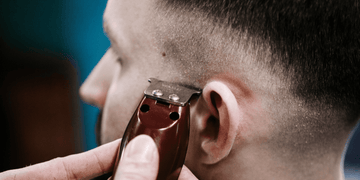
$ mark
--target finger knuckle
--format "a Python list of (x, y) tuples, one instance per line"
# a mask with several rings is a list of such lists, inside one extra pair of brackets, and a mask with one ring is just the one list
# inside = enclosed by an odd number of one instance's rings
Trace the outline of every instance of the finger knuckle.
[(96, 160), (96, 163), (102, 174), (103, 174), (107, 171), (106, 170), (104, 165), (96, 153), (92, 153), (92, 154)]
[(56, 162), (57, 160), (63, 170), (63, 172), (66, 172), (66, 179), (69, 180), (73, 180), (78, 179), (76, 175), (69, 166), (64, 159), (65, 158), (58, 158), (54, 159)]

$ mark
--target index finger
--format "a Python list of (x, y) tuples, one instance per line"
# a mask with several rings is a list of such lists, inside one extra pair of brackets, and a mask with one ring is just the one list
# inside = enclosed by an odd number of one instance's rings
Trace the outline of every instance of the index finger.
[(67, 156), (62, 158), (58, 158), (45, 162), (27, 167), (20, 169), (7, 171), (0, 174), (0, 179), (12, 180), (13, 179), (62, 179), (71, 180), (88, 178), (92, 178), (108, 172), (112, 171), (116, 156), (116, 153), (120, 143), (120, 139), (83, 153)]

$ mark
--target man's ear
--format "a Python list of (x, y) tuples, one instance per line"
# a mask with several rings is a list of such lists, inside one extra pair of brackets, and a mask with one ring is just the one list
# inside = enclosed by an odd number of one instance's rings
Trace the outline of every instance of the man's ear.
[(202, 101), (203, 105), (207, 106), (209, 113), (205, 113), (200, 119), (200, 135), (201, 147), (204, 153), (205, 151), (204, 157), (201, 158), (203, 163), (208, 164), (214, 164), (227, 157), (231, 150), (235, 141), (237, 134), (239, 123), (242, 116), (241, 110), (239, 108), (237, 100), (230, 88), (224, 83), (220, 81), (214, 81), (207, 84), (203, 90), (202, 97)]

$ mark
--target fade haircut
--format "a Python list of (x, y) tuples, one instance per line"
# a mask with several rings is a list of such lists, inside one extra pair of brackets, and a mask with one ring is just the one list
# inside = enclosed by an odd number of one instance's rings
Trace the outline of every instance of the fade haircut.
[[(343, 110), (358, 117), (360, 110), (360, 28), (359, 1), (355, 0), (351, 1), (293, 0), (181, 0), (161, 0), (164, 7), (168, 9), (183, 9), (190, 12), (196, 11), (201, 13), (215, 24), (230, 28), (234, 35), (239, 34), (245, 34), (250, 37), (261, 38), (261, 43), (269, 44), (272, 55), (271, 59), (263, 62), (259, 62), (267, 65), (275, 75), (280, 73), (284, 77), (289, 78), (290, 90), (293, 95), (302, 99), (309, 104), (319, 105), (324, 103), (331, 107)], [(357, 119), (353, 119), (349, 124), (355, 124)]]

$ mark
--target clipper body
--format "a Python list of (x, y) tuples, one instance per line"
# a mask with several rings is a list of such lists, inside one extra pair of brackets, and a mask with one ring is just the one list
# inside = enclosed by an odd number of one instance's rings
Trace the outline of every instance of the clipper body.
[(189, 101), (194, 94), (199, 95), (202, 91), (192, 89), (176, 84), (160, 81), (153, 78), (149, 80), (151, 83), (147, 90), (144, 92), (144, 96), (132, 117), (125, 131), (119, 150), (114, 169), (113, 176), (114, 176), (124, 150), (128, 143), (134, 138), (139, 135), (144, 134), (148, 135), (153, 138), (157, 146), (159, 153), (159, 170), (157, 180), (177, 180), (185, 159), (188, 143), (190, 126), (189, 122), (190, 116), (190, 110)]

